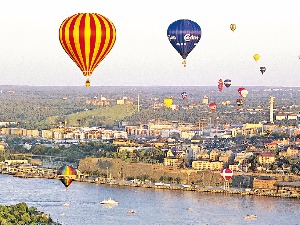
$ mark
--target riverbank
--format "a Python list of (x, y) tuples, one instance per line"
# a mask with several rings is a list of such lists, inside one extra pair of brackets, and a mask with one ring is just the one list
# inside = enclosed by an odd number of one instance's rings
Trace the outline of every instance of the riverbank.
[[(78, 174), (76, 179), (73, 180), (76, 182), (83, 182), (94, 183), (97, 185), (108, 185), (127, 186), (132, 187), (151, 188), (171, 190), (192, 191), (198, 192), (200, 193), (204, 192), (209, 193), (228, 194), (235, 195), (247, 195), (266, 196), (271, 197), (294, 198), (300, 198), (300, 191), (299, 187), (295, 188), (288, 185), (283, 186), (279, 189), (277, 186), (272, 189), (268, 188), (242, 188), (230, 187), (231, 183), (224, 183), (224, 186), (200, 185), (186, 184), (164, 183), (160, 182), (154, 183), (148, 180), (143, 181), (136, 179), (132, 180), (128, 180), (117, 178), (90, 177), (83, 174)], [(37, 168), (29, 166), (18, 170), (14, 167), (10, 168), (10, 170), (1, 170), (0, 173), (6, 174), (25, 179), (30, 178), (59, 179), (56, 175), (56, 170), (50, 169), (45, 169)], [(11, 169), (14, 168), (15, 170)]]
[(180, 184), (156, 183), (146, 182), (148, 183), (142, 182), (138, 182), (123, 180), (107, 179), (103, 179), (89, 180), (83, 181), (85, 180), (76, 180), (79, 182), (85, 182), (94, 183), (97, 185), (123, 186), (130, 187), (150, 188), (170, 190), (188, 191), (192, 191), (202, 193), (222, 194), (231, 195), (241, 195), (243, 196), (248, 195), (263, 196), (270, 197), (293, 198), (300, 198), (300, 193), (295, 193), (291, 194), (287, 192), (279, 192), (274, 190), (268, 189), (255, 189), (245, 188), (247, 189), (229, 187), (226, 189), (223, 187), (202, 186), (198, 185)]

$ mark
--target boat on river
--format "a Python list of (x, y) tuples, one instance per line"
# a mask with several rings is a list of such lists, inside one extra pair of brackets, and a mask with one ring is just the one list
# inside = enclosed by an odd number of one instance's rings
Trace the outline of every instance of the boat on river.
[(100, 202), (100, 204), (113, 205), (118, 205), (119, 203), (119, 202), (114, 200), (110, 197), (106, 199), (104, 199), (104, 200)]
[(244, 218), (247, 219), (253, 219), (257, 218), (257, 216), (252, 214), (247, 214), (249, 215), (245, 215)]

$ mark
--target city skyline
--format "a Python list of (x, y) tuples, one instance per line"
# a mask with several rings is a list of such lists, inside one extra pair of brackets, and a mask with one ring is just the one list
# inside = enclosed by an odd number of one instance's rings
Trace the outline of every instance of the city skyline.
[[(59, 86), (84, 86), (85, 79), (80, 70), (64, 51), (60, 44), (58, 36), (59, 27), (65, 18), (80, 12), (92, 12), (101, 14), (111, 20), (116, 28), (116, 42), (111, 51), (95, 70), (91, 78), (91, 86), (217, 86), (219, 79), (232, 79), (232, 86), (300, 86), (297, 82), (300, 66), (300, 33), (297, 25), (300, 18), (297, 8), (296, 0), (290, 0), (284, 5), (278, 1), (263, 1), (240, 2), (236, 0), (231, 0), (224, 2), (220, 0), (205, 2), (192, 1), (186, 2), (179, 1), (165, 2), (154, 1), (141, 3), (135, 0), (125, 2), (111, 1), (107, 2), (63, 1), (40, 2), (36, 0), (29, 0), (25, 2), (12, 1), (6, 2), (1, 9), (0, 23), (4, 32), (1, 38), (0, 50), (2, 85)], [(183, 67), (181, 57), (171, 45), (167, 37), (167, 29), (170, 24), (179, 19), (189, 19), (199, 24), (202, 31), (202, 36), (198, 44), (187, 58), (187, 67)], [(253, 54), (258, 54), (262, 57), (256, 62), (253, 58)], [(236, 29), (233, 33), (229, 27), (232, 23), (236, 24)], [(262, 75), (260, 71), (261, 66), (266, 67), (266, 72)]]

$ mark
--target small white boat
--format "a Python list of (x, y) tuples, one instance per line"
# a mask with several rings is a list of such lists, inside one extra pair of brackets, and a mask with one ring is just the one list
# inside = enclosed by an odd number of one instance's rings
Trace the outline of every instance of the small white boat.
[(106, 199), (105, 199), (99, 203), (109, 205), (115, 205), (119, 204), (119, 202), (114, 200), (110, 197)]
[(249, 214), (243, 217), (246, 219), (253, 219), (257, 218), (257, 216), (252, 214)]
[(62, 204), (66, 207), (67, 207), (71, 204), (67, 203)]
[(127, 213), (132, 214), (137, 213), (132, 209), (130, 210), (128, 210)]

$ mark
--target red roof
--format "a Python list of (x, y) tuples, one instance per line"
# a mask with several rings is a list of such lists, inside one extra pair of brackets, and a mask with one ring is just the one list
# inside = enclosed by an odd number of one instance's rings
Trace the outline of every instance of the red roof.
[(264, 152), (262, 153), (258, 156), (267, 157), (275, 157), (275, 154), (270, 152)]

